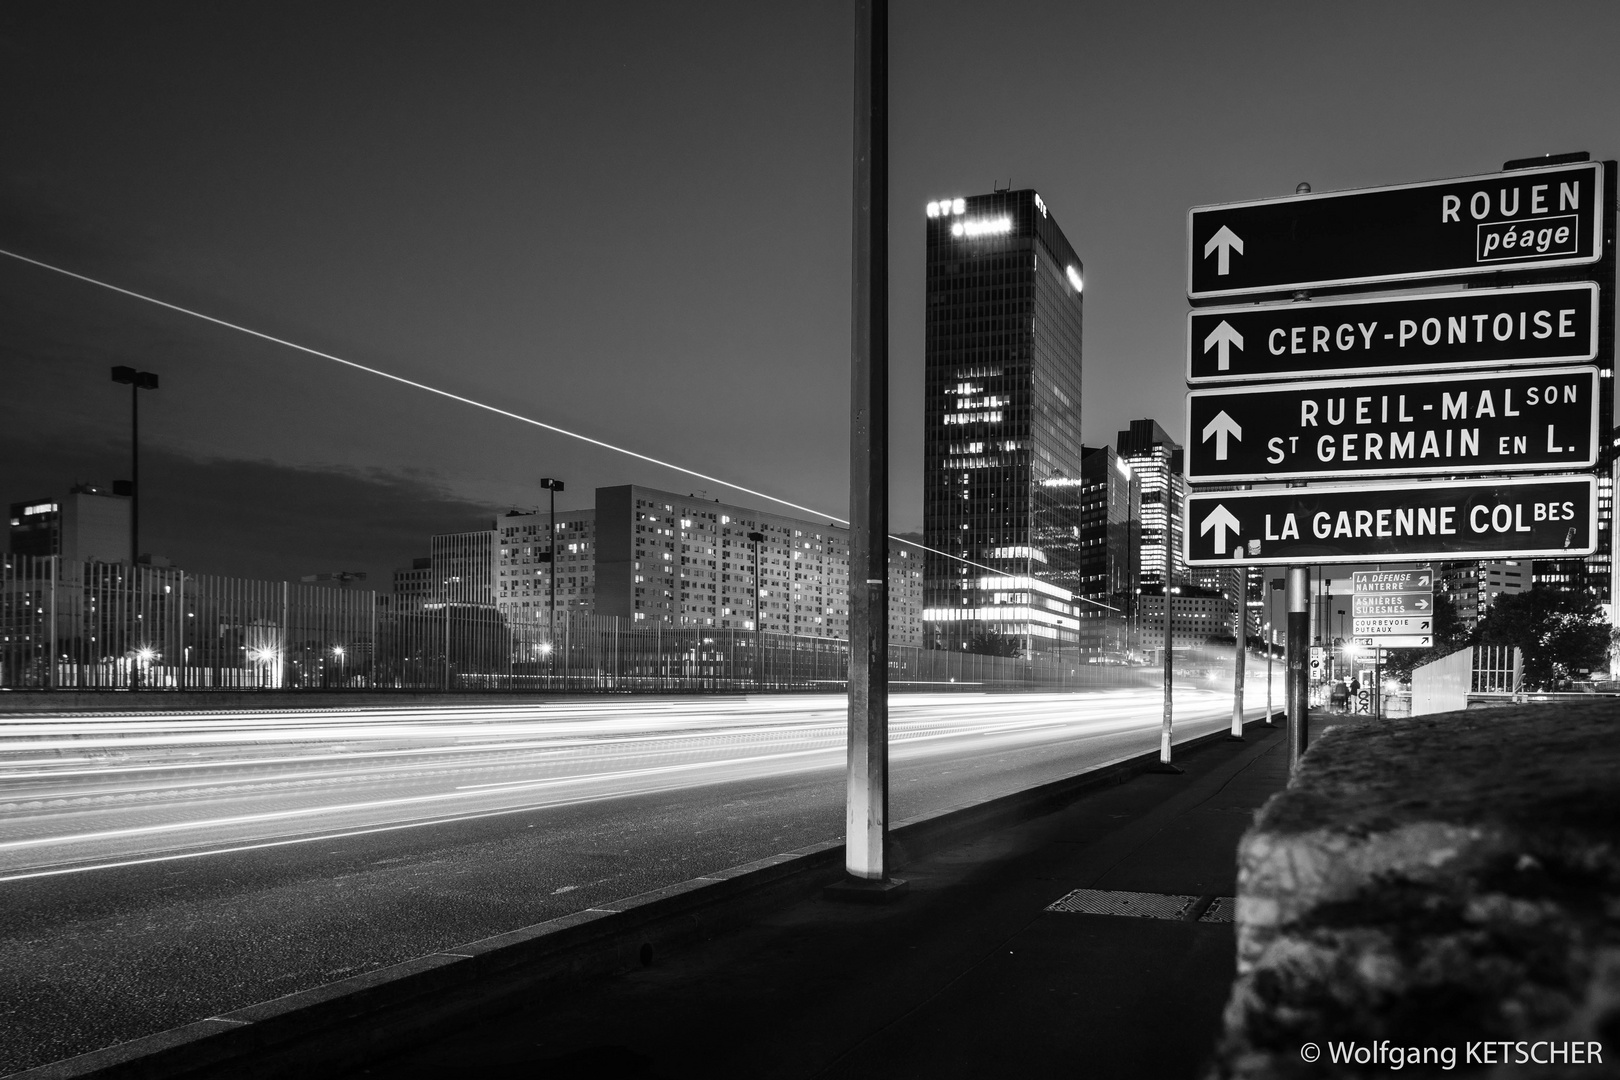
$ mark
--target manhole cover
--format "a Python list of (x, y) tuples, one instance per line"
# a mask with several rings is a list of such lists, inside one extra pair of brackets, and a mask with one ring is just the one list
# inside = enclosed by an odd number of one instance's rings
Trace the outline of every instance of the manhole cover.
[(1182, 919), (1198, 897), (1194, 896), (1094, 890), (1074, 890), (1051, 905), (1045, 910), (1073, 913), (1117, 915), (1174, 920)]
[(1234, 901), (1232, 897), (1204, 897), (1183, 895), (1082, 889), (1072, 891), (1044, 910), (1057, 912), (1111, 915), (1173, 920), (1196, 920), (1202, 922), (1231, 923)]

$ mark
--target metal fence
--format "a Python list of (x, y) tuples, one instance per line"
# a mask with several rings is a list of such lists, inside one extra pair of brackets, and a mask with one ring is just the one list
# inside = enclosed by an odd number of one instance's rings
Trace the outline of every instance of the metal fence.
[[(400, 611), (378, 592), (190, 574), (171, 568), (102, 563), (62, 564), (56, 559), (6, 555), (0, 565), (0, 687), (15, 689), (131, 689), (512, 690), (705, 692), (843, 688), (849, 650), (846, 641), (719, 628), (678, 628), (607, 617), (559, 613), (558, 625), (506, 615), (490, 605), (446, 603)], [(890, 644), (890, 682), (895, 688), (938, 689), (979, 687), (1106, 688), (1157, 685), (1158, 670), (1111, 657), (1109, 663), (1083, 662), (1079, 651), (1015, 659)]]

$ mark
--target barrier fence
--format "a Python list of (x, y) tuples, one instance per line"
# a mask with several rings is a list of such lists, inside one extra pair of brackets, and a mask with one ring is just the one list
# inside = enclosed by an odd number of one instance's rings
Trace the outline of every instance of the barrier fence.
[[(190, 574), (173, 568), (101, 563), (63, 564), (57, 559), (12, 555), (0, 561), (0, 687), (15, 689), (240, 689), (734, 692), (844, 688), (848, 650), (844, 640), (724, 628), (672, 627), (601, 616), (559, 613), (558, 624), (506, 615), (491, 605), (443, 603), (400, 611), (378, 592)], [(1127, 663), (1122, 653), (1098, 662), (1075, 648), (1021, 659), (890, 644), (890, 682), (896, 689), (1005, 688), (1098, 689), (1159, 685), (1158, 666)], [(1211, 677), (1226, 661), (1177, 648), (1177, 662), (1193, 680)], [(1100, 626), (1094, 641), (1124, 641), (1124, 624)]]

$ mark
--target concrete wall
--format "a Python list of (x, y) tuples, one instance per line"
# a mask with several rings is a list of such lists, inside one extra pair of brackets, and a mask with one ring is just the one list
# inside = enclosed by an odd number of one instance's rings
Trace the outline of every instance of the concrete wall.
[[(1332, 727), (1310, 750), (1286, 790), (1269, 801), (1240, 845), (1237, 908), (1237, 975), (1225, 1014), (1225, 1032), (1210, 1077), (1389, 1076), (1389, 1062), (1334, 1068), (1328, 1058), (1331, 1046), (1426, 1048), (1453, 1053), (1457, 1074), (1467, 1073), (1467, 1046), (1488, 1040), (1588, 1047), (1606, 1037), (1610, 1055), (1620, 1026), (1620, 954), (1614, 914), (1620, 910), (1620, 705), (1603, 702), (1519, 706)], [(1489, 1075), (1617, 1075), (1613, 1058), (1592, 1069), (1494, 1072)], [(1440, 1066), (1410, 1070), (1415, 1075), (1442, 1075)]]

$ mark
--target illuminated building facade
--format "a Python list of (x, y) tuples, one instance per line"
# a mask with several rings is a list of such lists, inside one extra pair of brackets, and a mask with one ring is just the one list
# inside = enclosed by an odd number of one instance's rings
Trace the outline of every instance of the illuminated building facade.
[[(634, 485), (597, 488), (594, 508), (557, 513), (556, 609), (560, 616), (569, 614), (615, 616), (637, 623), (754, 630), (754, 545), (750, 533), (764, 536), (758, 545), (759, 625), (768, 632), (845, 640), (848, 634), (848, 530), (841, 527)], [(435, 582), (454, 582), (457, 601), (472, 602), (484, 552), (488, 552), (491, 602), (508, 617), (545, 623), (550, 595), (549, 513), (513, 513), (495, 521), (490, 531), (434, 538)], [(905, 645), (921, 645), (922, 558), (919, 547), (891, 540), (889, 584), (890, 642)]]
[[(1234, 601), (1219, 592), (1187, 583), (1171, 587), (1171, 618), (1174, 650), (1202, 647), (1212, 638), (1220, 639), (1228, 636), (1233, 622)], [(1145, 656), (1162, 658), (1164, 643), (1164, 597), (1162, 585), (1142, 587), (1137, 618), (1139, 647)]]
[(1461, 628), (1471, 633), (1500, 595), (1521, 593), (1530, 589), (1532, 584), (1532, 563), (1528, 560), (1472, 560), (1440, 563), (1436, 575), (1437, 599), (1450, 603)]
[(946, 555), (926, 553), (923, 610), (928, 645), (959, 650), (988, 632), (1011, 638), (1027, 653), (1060, 648), (1078, 640), (1073, 593), (1081, 585), (1081, 390), (1083, 266), (1040, 196), (1030, 189), (931, 202), (926, 209), (925, 439), (924, 543)]
[(1187, 492), (1183, 463), (1183, 448), (1171, 438), (1158, 423), (1148, 418), (1132, 422), (1128, 430), (1118, 432), (1116, 450), (1138, 476), (1141, 488), (1140, 581), (1144, 584), (1163, 585), (1166, 561), (1165, 544), (1170, 544), (1172, 581), (1183, 580), (1187, 569), (1183, 536), (1185, 499)]
[(1084, 447), (1081, 475), (1080, 571), (1075, 591), (1078, 598), (1096, 603), (1077, 605), (1082, 655), (1093, 662), (1110, 656), (1123, 658), (1130, 644), (1119, 632), (1132, 608), (1139, 569), (1141, 495), (1137, 476), (1112, 447)]

